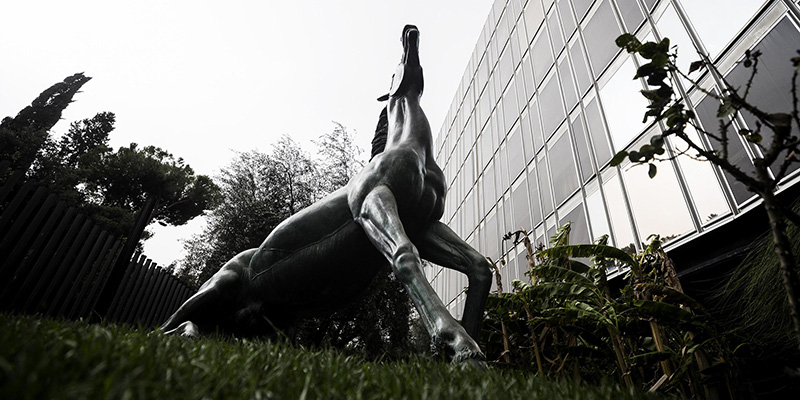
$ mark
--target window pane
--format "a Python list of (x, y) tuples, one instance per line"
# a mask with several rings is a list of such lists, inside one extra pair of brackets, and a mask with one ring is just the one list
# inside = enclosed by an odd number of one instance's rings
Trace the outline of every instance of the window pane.
[[(719, 124), (716, 115), (720, 103), (716, 99), (707, 96), (695, 107), (697, 115), (706, 131), (719, 135), (718, 128)], [(754, 169), (743, 145), (735, 133), (729, 131), (728, 158), (729, 162), (749, 174), (754, 173)], [(725, 175), (734, 197), (738, 203), (742, 203), (753, 196), (753, 193), (749, 191), (745, 185), (726, 172)], [(710, 143), (713, 148), (718, 151), (722, 150), (721, 145), (713, 139), (710, 139)]]
[[(792, 106), (791, 83), (795, 69), (789, 60), (797, 55), (796, 51), (800, 40), (800, 34), (788, 18), (784, 18), (753, 50), (763, 53), (759, 58), (758, 71), (753, 80), (747, 100), (751, 104), (766, 112), (773, 113), (780, 112), (790, 114)], [(726, 78), (733, 87), (745, 88), (753, 70), (739, 63)], [(745, 110), (742, 115), (750, 129), (756, 129), (757, 118)], [(761, 131), (764, 145), (772, 142), (772, 131), (764, 127)], [(800, 135), (797, 125), (792, 124), (792, 136)], [(777, 168), (783, 160), (782, 156), (773, 164), (773, 168)], [(795, 170), (799, 166), (796, 162), (790, 170)], [(744, 93), (742, 88), (739, 93)]]
[(555, 53), (558, 54), (564, 46), (564, 41), (562, 36), (557, 14), (554, 8), (548, 16), (548, 25), (551, 39)]
[(501, 49), (504, 45), (506, 40), (509, 36), (508, 18), (509, 13), (505, 10), (500, 18), (497, 26), (495, 36), (500, 40), (498, 43)]
[[(519, 29), (515, 29), (512, 33), (509, 41), (506, 46), (511, 50), (512, 60), (513, 62), (512, 69), (515, 69), (517, 64), (520, 62), (521, 57), (523, 53), (520, 50), (519, 44), (520, 38), (519, 40), (518, 33)], [(527, 46), (525, 46), (524, 49), (527, 49)]]
[(616, 173), (616, 169), (612, 168), (603, 176), (603, 187), (607, 201), (608, 210), (614, 234), (616, 247), (617, 247), (629, 253), (635, 252), (635, 240), (631, 228), (622, 192), (618, 175)]
[(575, 164), (569, 140), (569, 135), (565, 133), (560, 136), (549, 148), (549, 157), (551, 165), (555, 199), (558, 206), (578, 188), (579, 183), (576, 174)]
[(510, 48), (509, 49), (508, 45), (501, 55), (500, 60), (498, 66), (500, 83), (500, 87), (504, 88), (512, 76), (513, 74), (514, 66)]
[(546, 116), (543, 120), (543, 128), (545, 137), (549, 138), (565, 117), (561, 95), (555, 75), (551, 73), (544, 84), (541, 90), (540, 95), (541, 102), (540, 103), (542, 116)]
[(526, 93), (525, 75), (524, 68), (520, 67), (515, 74), (515, 77), (512, 83), (515, 87), (517, 98), (518, 110), (522, 110), (526, 107), (529, 98)]
[(736, 33), (740, 30), (765, 1), (761, 0), (693, 0), (681, 2), (689, 17), (710, 55), (713, 59)]
[(585, 94), (591, 85), (591, 79), (582, 48), (579, 42), (576, 40), (570, 44), (570, 54), (575, 72), (578, 88), (581, 95)]
[(517, 24), (517, 26), (511, 40), (516, 40), (516, 45), (519, 50), (518, 56), (521, 58), (529, 48), (529, 39), (526, 33), (524, 23), (524, 19), (520, 19)]
[(584, 38), (591, 62), (596, 76), (600, 74), (612, 60), (619, 50), (615, 43), (615, 39), (622, 33), (620, 31), (608, 0), (603, 0), (598, 9), (587, 23), (584, 29)]
[(615, 149), (619, 150), (624, 149), (631, 140), (644, 129), (646, 125), (641, 121), (648, 105), (647, 101), (639, 92), (643, 89), (639, 79), (632, 79), (637, 72), (631, 57), (626, 55), (626, 60), (600, 92), (606, 117)]
[(588, 11), (594, 0), (572, 0), (578, 19), (581, 21)]
[(495, 184), (497, 191), (495, 199), (497, 199), (501, 197), (504, 191), (508, 188), (510, 184), (509, 179), (509, 172), (507, 162), (507, 147), (506, 143), (503, 143), (498, 153), (499, 159), (496, 164), (497, 168), (497, 173), (499, 176), (499, 180)]
[(568, 0), (559, 0), (557, 4), (558, 10), (562, 23), (564, 30), (565, 37), (569, 38), (572, 34), (576, 28), (576, 23), (568, 3)]
[(553, 210), (553, 206), (549, 180), (549, 169), (545, 160), (542, 156), (537, 162), (539, 182), (539, 188), (540, 188), (543, 210), (545, 216), (550, 214)]
[(533, 228), (540, 223), (543, 219), (539, 203), (539, 195), (536, 171), (536, 168), (530, 168), (528, 175), (528, 183), (530, 206), (531, 213), (530, 213), (532, 225)]
[(495, 260), (499, 259), (499, 240), (497, 215), (496, 212), (493, 212), (487, 217), (486, 228), (484, 232), (484, 237), (486, 241), (486, 252), (484, 255), (492, 258)]
[(523, 163), (525, 166), (532, 159), (534, 155), (533, 142), (533, 138), (530, 125), (530, 117), (526, 108), (520, 118), (520, 133), (524, 146), (524, 151), (525, 157)]
[(533, 71), (538, 84), (539, 82), (540, 85), (547, 72), (553, 64), (554, 62), (547, 36), (546, 30), (542, 30), (535, 39), (531, 50), (533, 67)]
[(561, 218), (559, 225), (563, 225), (569, 222), (571, 226), (571, 229), (569, 238), (570, 244), (590, 244), (591, 242), (588, 231), (588, 227), (586, 222), (585, 213), (582, 204), (581, 204)]
[(523, 145), (521, 131), (519, 124), (517, 124), (507, 139), (507, 147), (510, 175), (512, 179), (515, 179), (519, 173), (525, 168), (525, 162), (523, 150)]
[(512, 223), (510, 230), (514, 231), (520, 228), (531, 229), (530, 218), (531, 213), (528, 203), (528, 195), (525, 174), (512, 186), (512, 198), (513, 208)]
[(507, 198), (501, 199), (498, 205), (498, 242), (504, 234), (508, 231), (507, 227), (512, 226), (512, 213), (511, 202), (509, 201), (510, 193)]
[(540, 1), (528, 1), (524, 12), (524, 16), (527, 35), (529, 38), (533, 38), (542, 23), (544, 19), (544, 13)]
[(592, 239), (595, 240), (603, 235), (607, 235), (611, 236), (611, 232), (608, 226), (608, 222), (604, 205), (601, 193), (599, 190), (597, 180), (596, 180), (587, 185), (587, 207), (592, 229)]
[(644, 21), (644, 16), (639, 7), (637, 0), (617, 0), (617, 2), (623, 21), (628, 32), (635, 32), (640, 24)]
[(516, 257), (516, 264), (518, 276), (517, 279), (530, 284), (530, 278), (524, 274), (531, 270), (527, 259), (527, 252), (523, 247), (518, 253)]
[(484, 132), (479, 139), (479, 152), (480, 158), (479, 171), (484, 169), (493, 156), (493, 147), (491, 137), (491, 133), (487, 128)]
[(474, 229), (477, 223), (475, 219), (476, 213), (474, 190), (467, 195), (464, 205), (462, 209), (462, 214), (464, 217), (465, 232), (472, 232)]
[[(664, 243), (669, 240), (689, 231), (693, 230), (693, 224), (671, 163), (661, 161), (658, 165), (658, 172), (654, 178), (650, 178), (647, 166), (625, 166), (621, 167), (630, 199), (632, 209), (642, 241), (652, 234), (660, 234)], [(660, 134), (660, 130), (656, 128), (648, 133), (643, 139), (636, 144), (636, 149), (649, 141), (650, 137), (656, 134)]]
[(495, 204), (497, 197), (495, 192), (496, 178), (495, 168), (496, 162), (491, 162), (484, 173), (481, 186), (481, 189), (483, 196), (482, 200), (483, 210), (486, 211), (490, 210)]
[(612, 156), (605, 130), (601, 117), (597, 100), (593, 99), (586, 105), (586, 112), (587, 122), (592, 143), (595, 149), (596, 160), (598, 164), (598, 168), (600, 168), (611, 160)]
[[(691, 63), (700, 59), (688, 34), (680, 20), (673, 6), (669, 4), (663, 15), (657, 20), (657, 25), (662, 37), (670, 38), (670, 46), (677, 46), (677, 66), (682, 71), (688, 71), (689, 67)], [(684, 85), (687, 90), (690, 86), (684, 78), (680, 77), (681, 81)]]
[(585, 181), (593, 175), (594, 171), (591, 162), (588, 144), (585, 135), (585, 131), (582, 118), (579, 115), (571, 124), (574, 135), (579, 158), (579, 162), (582, 180)]
[[(684, 155), (678, 157), (685, 181), (686, 181), (690, 191), (701, 222), (706, 223), (718, 216), (728, 214), (730, 211), (724, 197), (720, 186), (712, 169), (711, 162), (697, 160)], [(688, 124), (686, 131), (690, 139), (695, 143), (700, 143), (699, 138), (693, 128)], [(684, 151), (688, 146), (679, 138), (674, 141), (678, 151)], [(688, 154), (695, 154), (695, 151), (689, 149)]]
[(565, 56), (559, 60), (558, 68), (567, 109), (570, 110), (574, 107), (577, 102), (577, 97), (573, 77)]
[(547, 247), (550, 247), (550, 242), (552, 239), (554, 235), (555, 237), (557, 230), (557, 226), (553, 225), (549, 225), (547, 230), (546, 237), (546, 243)]
[(517, 105), (517, 96), (516, 87), (513, 81), (507, 91), (503, 99), (503, 112), (504, 124), (507, 130), (511, 128), (515, 122), (519, 115), (519, 108)]
[(536, 83), (534, 78), (532, 61), (532, 57), (530, 53), (528, 53), (523, 61), (521, 69), (523, 71), (522, 74), (525, 78), (527, 100), (533, 97), (535, 93)]
[(540, 115), (536, 99), (535, 99), (530, 103), (529, 108), (530, 124), (532, 135), (534, 141), (535, 151), (538, 152), (543, 148), (544, 144), (544, 137), (541, 129), (540, 122)]

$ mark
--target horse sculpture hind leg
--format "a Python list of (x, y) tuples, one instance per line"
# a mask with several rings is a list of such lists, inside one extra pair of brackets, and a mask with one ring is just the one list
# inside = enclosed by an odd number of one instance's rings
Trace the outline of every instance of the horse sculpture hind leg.
[(481, 322), (492, 280), (491, 266), (487, 259), (454, 233), (448, 226), (440, 222), (435, 222), (429, 226), (418, 242), (418, 247), (423, 259), (427, 260), (443, 267), (461, 272), (468, 276), (468, 289), (461, 323), (467, 333), (475, 339), (479, 340)]

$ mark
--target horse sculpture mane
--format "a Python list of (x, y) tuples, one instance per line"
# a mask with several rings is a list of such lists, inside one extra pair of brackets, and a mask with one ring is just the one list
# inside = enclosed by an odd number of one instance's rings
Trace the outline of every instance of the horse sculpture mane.
[[(237, 335), (263, 331), (265, 327), (284, 329), (298, 318), (328, 314), (351, 302), (363, 293), (381, 268), (389, 263), (397, 279), (404, 285), (432, 339), (454, 362), (482, 362), (484, 357), (476, 342), (491, 281), (488, 261), (439, 220), (443, 213), (446, 190), (444, 175), (434, 160), (430, 127), (419, 102), (423, 87), (423, 77), (418, 55), (419, 30), (408, 24), (402, 32), (403, 54), (392, 80), (389, 94), (381, 97), (387, 104), (380, 117), (373, 142), (371, 161), (342, 188), (286, 219), (275, 228), (258, 248), (246, 250), (231, 259), (167, 320), (161, 329), (169, 334), (193, 335), (222, 328)], [(422, 269), (422, 259), (466, 274), (469, 282), (462, 323), (455, 321), (426, 279)]]
[(380, 113), (378, 122), (376, 128), (375, 135), (372, 140), (372, 148), (371, 152), (370, 161), (377, 155), (383, 152), (385, 148), (388, 134), (388, 116), (387, 109), (384, 107)]

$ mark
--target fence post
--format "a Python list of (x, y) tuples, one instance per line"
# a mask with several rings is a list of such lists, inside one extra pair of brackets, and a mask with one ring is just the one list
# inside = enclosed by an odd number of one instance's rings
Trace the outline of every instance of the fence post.
[(96, 313), (102, 317), (106, 317), (111, 303), (118, 290), (124, 276), (125, 270), (129, 263), (141, 236), (149, 222), (153, 211), (155, 207), (156, 199), (150, 196), (137, 217), (137, 221), (128, 237), (122, 250), (109, 275), (108, 279), (97, 303)]

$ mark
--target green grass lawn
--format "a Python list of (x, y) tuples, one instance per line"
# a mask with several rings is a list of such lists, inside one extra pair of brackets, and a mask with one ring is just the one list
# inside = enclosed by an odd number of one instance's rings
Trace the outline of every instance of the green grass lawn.
[(646, 399), (663, 397), (641, 393), (633, 394), (615, 384), (587, 386), (572, 382), (553, 382), (519, 373), (495, 370), (465, 370), (432, 358), (417, 358), (412, 361), (377, 363), (329, 350), (313, 350), (297, 348), (282, 342), (236, 340), (215, 338), (190, 339), (134, 330), (125, 327), (56, 321), (32, 317), (0, 315), (0, 399), (70, 399), (74, 398), (147, 399), (412, 399)]

